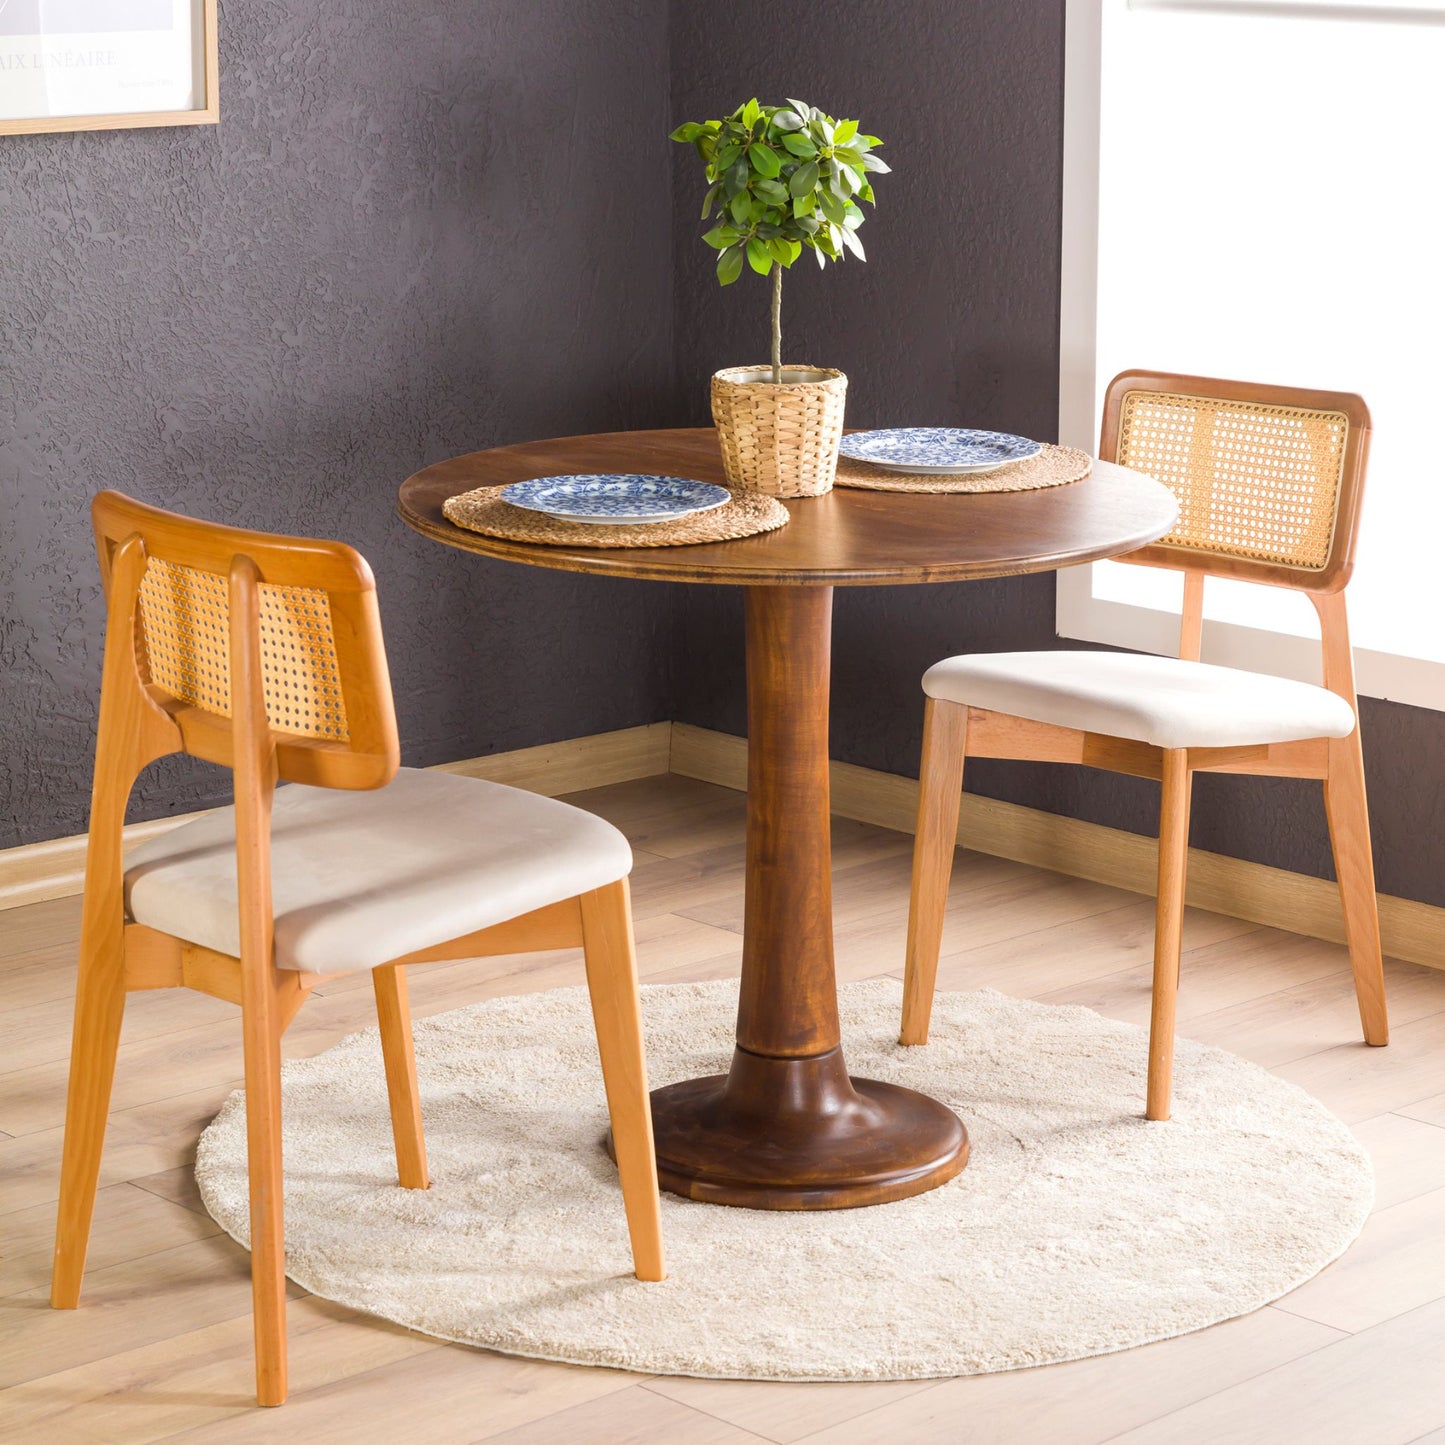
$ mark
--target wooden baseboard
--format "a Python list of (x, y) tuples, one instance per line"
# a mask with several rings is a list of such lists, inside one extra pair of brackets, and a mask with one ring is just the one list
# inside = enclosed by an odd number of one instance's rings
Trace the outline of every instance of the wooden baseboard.
[[(672, 724), (661, 722), (440, 765), (440, 770), (491, 780), (551, 796), (667, 772)], [(83, 834), (0, 850), (0, 910), (80, 893), (83, 887), (86, 838)], [(124, 832), (127, 850), (203, 814), (196, 812), (127, 826)]]
[[(441, 765), (441, 770), (497, 781), (552, 796), (670, 772), (740, 790), (746, 786), (746, 739), (689, 725), (662, 722)], [(1148, 895), (1154, 893), (1156, 857), (1153, 838), (965, 793), (957, 838), (965, 847)], [(1196, 849), (1190, 849), (1188, 901), (1195, 906), (1327, 940), (1344, 940), (1337, 889), (1327, 881)], [(0, 909), (79, 893), (83, 885), (85, 837), (80, 835), (0, 851)], [(830, 770), (834, 814), (905, 832), (913, 832), (917, 802), (916, 780), (836, 761)], [(1445, 969), (1445, 909), (1383, 894), (1379, 898), (1384, 946), (1392, 957)], [(127, 827), (126, 847), (134, 846), (200, 814), (191, 814)]]
[[(1156, 879), (1156, 842), (1129, 832), (965, 793), (957, 834), (961, 846), (1152, 896)], [(1330, 941), (1343, 942), (1343, 926), (1337, 889), (1324, 880), (1192, 848), (1189, 857), (1188, 902), (1198, 907)], [(918, 786), (916, 780), (836, 761), (831, 766), (832, 807), (834, 814), (910, 833), (914, 830)], [(1445, 968), (1445, 909), (1381, 893), (1379, 903), (1384, 949), (1391, 956), (1435, 968)], [(670, 771), (740, 790), (746, 785), (746, 740), (685, 724), (673, 724)]]

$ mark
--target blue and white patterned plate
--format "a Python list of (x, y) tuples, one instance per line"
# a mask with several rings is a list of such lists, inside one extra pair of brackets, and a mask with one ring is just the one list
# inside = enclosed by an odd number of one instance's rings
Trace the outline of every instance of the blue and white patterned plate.
[(518, 507), (574, 522), (607, 525), (634, 525), (660, 522), (714, 509), (728, 502), (731, 494), (723, 487), (691, 479), (647, 474), (579, 474), (539, 478), (508, 485), (501, 493), (504, 500)]
[(839, 450), (841, 455), (892, 470), (917, 473), (963, 474), (988, 470), (1031, 458), (1041, 452), (1042, 444), (1016, 435), (971, 429), (943, 428), (900, 428), (856, 433), (843, 437)]

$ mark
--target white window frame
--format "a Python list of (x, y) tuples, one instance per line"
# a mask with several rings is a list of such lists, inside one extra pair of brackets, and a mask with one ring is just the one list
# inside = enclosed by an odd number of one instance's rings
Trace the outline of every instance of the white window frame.
[[(1100, 420), (1095, 416), (1099, 216), (1102, 25), (1102, 0), (1066, 0), (1058, 440), (1094, 453)], [(1108, 644), (1138, 651), (1178, 656), (1179, 615), (1094, 596), (1092, 564), (1057, 571), (1056, 634), (1061, 638)], [(1315, 682), (1322, 678), (1319, 640), (1205, 618), (1202, 657), (1211, 662)], [(1445, 663), (1356, 647), (1356, 681), (1359, 694), (1445, 711)], [(1195, 0), (1185, 8), (1240, 9), (1251, 0)]]

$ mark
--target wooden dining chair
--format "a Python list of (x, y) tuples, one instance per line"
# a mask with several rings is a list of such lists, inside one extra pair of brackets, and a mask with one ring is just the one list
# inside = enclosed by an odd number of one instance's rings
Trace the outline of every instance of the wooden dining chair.
[[(967, 655), (945, 659), (924, 674), (925, 727), (908, 935), (901, 1043), (926, 1043), (958, 819), (965, 756), (1074, 763), (1159, 780), (1162, 785), (1146, 1115), (1151, 1121), (1168, 1119), (1184, 904), (1192, 777), (1197, 772), (1321, 778), (1360, 1016), (1367, 1044), (1384, 1045), (1388, 1038), (1380, 939), (1345, 594), (1353, 563), (1370, 428), (1368, 409), (1357, 395), (1228, 382), (1192, 376), (1128, 372), (1111, 382), (1104, 408), (1100, 457), (1150, 474), (1173, 490), (1181, 508), (1178, 524), (1167, 537), (1120, 560), (1184, 572), (1179, 658), (1083, 650)], [(1204, 585), (1207, 577), (1225, 577), (1299, 590), (1313, 602), (1322, 631), (1323, 687), (1200, 662)]]
[[(424, 1190), (428, 1177), (405, 972), (409, 964), (581, 945), (637, 1278), (664, 1278), (658, 1196), (627, 879), (632, 859), (626, 839), (607, 822), (559, 801), (477, 779), (402, 768), (374, 580), (363, 557), (340, 543), (274, 536), (191, 520), (104, 491), (92, 506), (108, 609), (52, 1292), (55, 1308), (75, 1308), (79, 1301), (125, 997), (131, 991), (185, 986), (240, 1005), (244, 1054), (257, 1397), (266, 1406), (286, 1399), (280, 1037), (311, 989), (331, 976), (365, 968), (372, 972), (400, 1185)], [(170, 753), (186, 753), (232, 770), (235, 804), (168, 831), (122, 861), (122, 828), (129, 791), (143, 767)]]

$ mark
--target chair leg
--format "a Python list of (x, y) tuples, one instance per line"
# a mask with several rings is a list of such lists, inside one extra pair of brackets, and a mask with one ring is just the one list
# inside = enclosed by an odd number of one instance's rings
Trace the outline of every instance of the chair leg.
[(1358, 730), (1348, 738), (1330, 741), (1328, 756), (1328, 772), (1324, 784), (1324, 796), (1349, 951), (1364, 1038), (1369, 1045), (1383, 1046), (1389, 1041), (1381, 943), (1362, 756)]
[(925, 703), (924, 734), (906, 952), (904, 992), (900, 1044), (921, 1045), (927, 1042), (941, 941), (942, 926), (955, 849), (965, 758), (967, 707), (930, 698)]
[(657, 1171), (644, 1049), (628, 882), (624, 879), (580, 897), (586, 969), (613, 1138), (637, 1278), (654, 1282), (665, 1278)]
[(257, 1401), (264, 1406), (281, 1405), (287, 1397), (287, 1356), (280, 1071), (280, 1031), (273, 1008), (243, 1006), (244, 1067), (250, 1201), (251, 1257)]
[(124, 1008), (123, 947), (118, 928), (98, 946), (86, 938), (82, 944), (74, 1020), (50, 1304), (62, 1310), (78, 1307), (91, 1227)]
[(1148, 1067), (1146, 1118), (1164, 1122), (1169, 1117), (1187, 866), (1192, 779), (1186, 750), (1164, 750), (1159, 838), (1154, 963)]
[(406, 972), (403, 966), (388, 965), (372, 969), (374, 987), (400, 1185), (414, 1190), (430, 1187), (414, 1051)]

